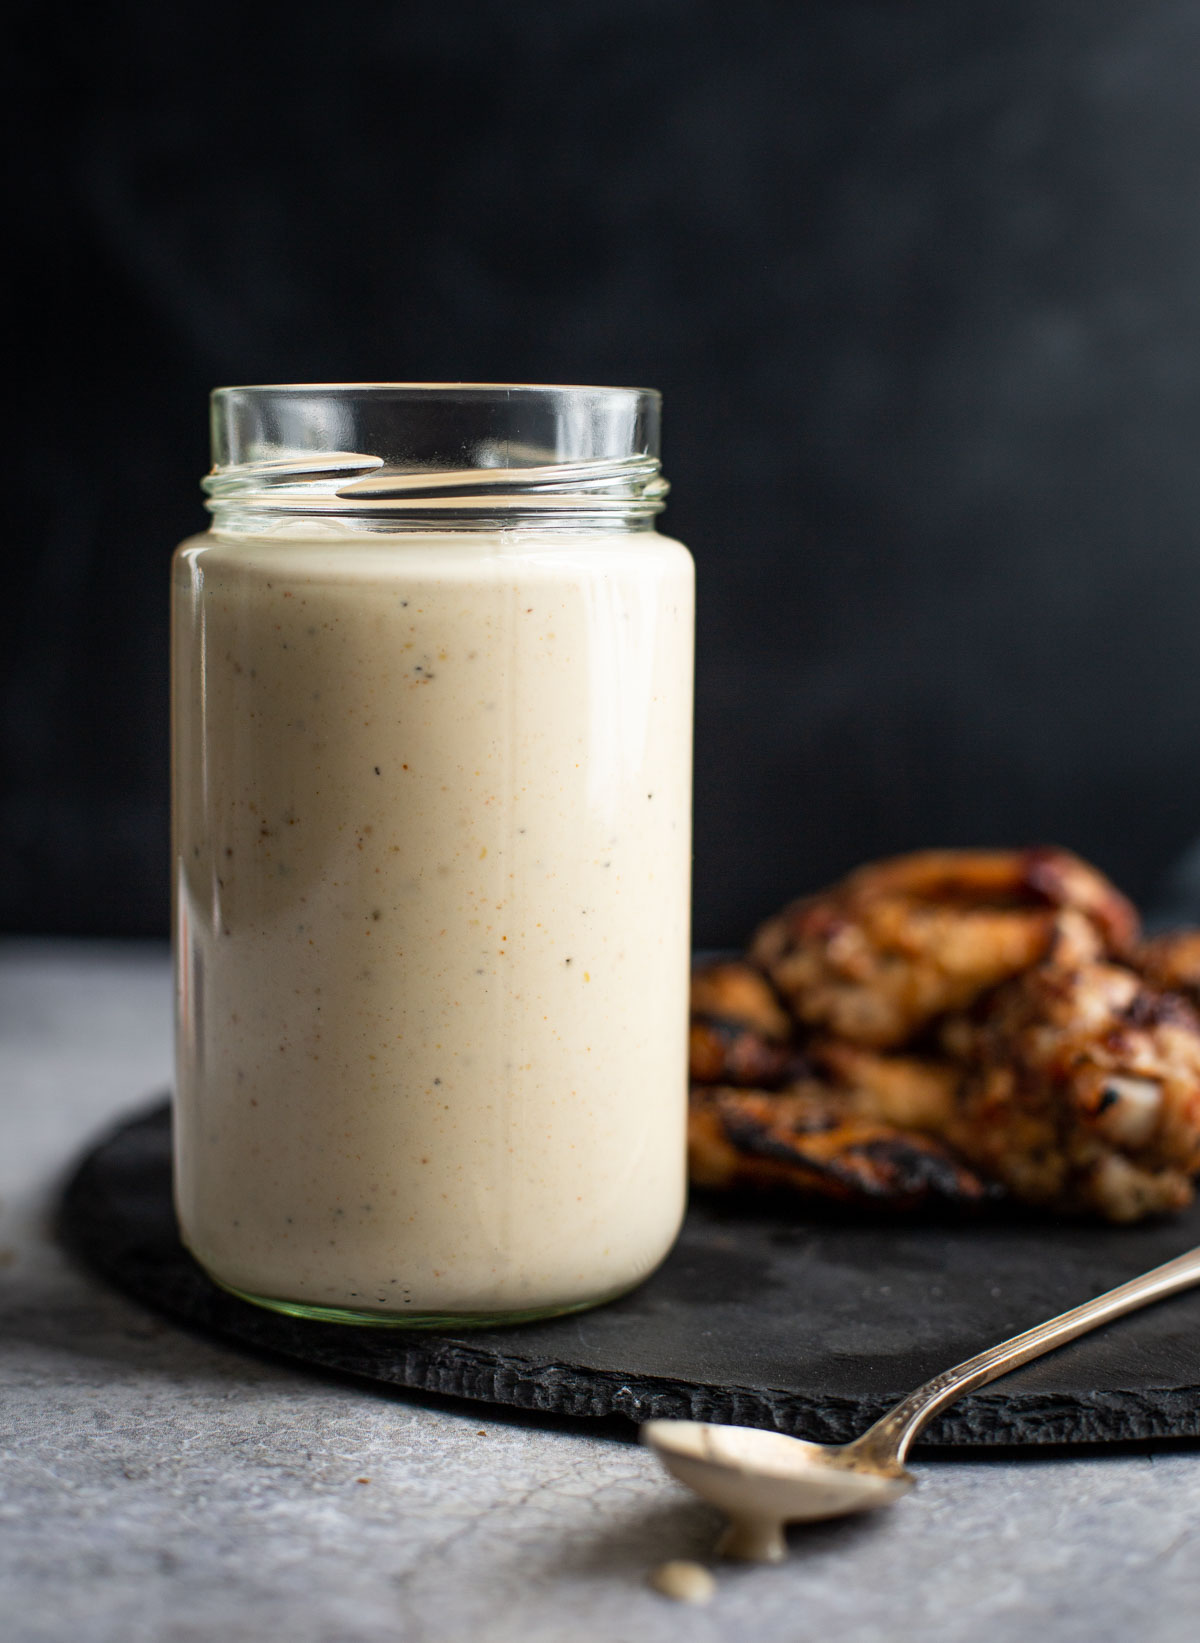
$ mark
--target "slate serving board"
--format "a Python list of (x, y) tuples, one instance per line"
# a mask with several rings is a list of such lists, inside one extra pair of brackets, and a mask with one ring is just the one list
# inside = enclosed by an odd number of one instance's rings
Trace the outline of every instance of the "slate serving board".
[[(811, 1439), (840, 1442), (856, 1434), (897, 1398), (944, 1367), (1200, 1243), (1200, 1206), (1176, 1220), (1123, 1229), (1033, 1217), (956, 1220), (875, 1219), (708, 1198), (693, 1202), (680, 1242), (664, 1266), (633, 1294), (596, 1311), (512, 1329), (436, 1334), (304, 1322), (252, 1307), (216, 1289), (179, 1243), (171, 1202), (169, 1108), (164, 1104), (125, 1122), (87, 1154), (64, 1193), (60, 1230), (77, 1255), (123, 1290), (180, 1320), (235, 1341), (385, 1384), (572, 1416), (686, 1416), (772, 1427)], [(928, 1431), (925, 1442), (941, 1446), (1040, 1445), (1200, 1435), (1200, 1295), (1199, 1289), (1114, 1323), (950, 1408)]]

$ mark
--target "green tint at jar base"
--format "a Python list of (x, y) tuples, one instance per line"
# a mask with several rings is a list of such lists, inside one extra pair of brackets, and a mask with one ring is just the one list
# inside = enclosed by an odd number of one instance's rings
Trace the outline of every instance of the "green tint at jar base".
[(501, 1328), (560, 1317), (588, 1310), (616, 1299), (629, 1292), (629, 1285), (586, 1301), (522, 1311), (481, 1313), (422, 1313), (398, 1314), (381, 1309), (317, 1306), (247, 1293), (214, 1279), (220, 1288), (239, 1299), (264, 1309), (289, 1316), (321, 1322), (417, 1331), (452, 1331), (470, 1329)]
[(633, 389), (375, 386), (223, 390), (214, 397), (213, 528), (177, 551), (173, 603), (174, 892), (177, 993), (176, 1202), (184, 1239), (216, 1281), (242, 1297), (294, 1316), (423, 1328), (495, 1325), (580, 1310), (640, 1283), (670, 1249), (683, 1213), (685, 1165), (693, 572), (687, 551), (653, 528), (665, 489), (657, 462), (658, 396)]

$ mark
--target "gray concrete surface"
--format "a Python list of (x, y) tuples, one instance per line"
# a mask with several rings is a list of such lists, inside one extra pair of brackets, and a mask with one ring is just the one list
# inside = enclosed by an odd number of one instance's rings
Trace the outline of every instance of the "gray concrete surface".
[(772, 1570), (719, 1569), (716, 1599), (704, 1609), (678, 1607), (646, 1587), (648, 1571), (667, 1557), (707, 1558), (717, 1528), (713, 1515), (659, 1475), (650, 1457), (614, 1432), (527, 1422), (482, 1408), (395, 1397), (257, 1359), (189, 1334), (145, 1312), (71, 1266), (53, 1244), (49, 1217), (60, 1178), (80, 1146), (113, 1117), (168, 1082), (169, 988), (166, 956), (159, 948), (23, 942), (0, 948), (0, 1628), (4, 1643), (259, 1643), (677, 1643), (926, 1640), (1192, 1643), (1200, 1610), (1200, 1450), (1129, 1452), (1073, 1458), (925, 1462), (916, 1494), (882, 1517), (794, 1534), (789, 1562)]

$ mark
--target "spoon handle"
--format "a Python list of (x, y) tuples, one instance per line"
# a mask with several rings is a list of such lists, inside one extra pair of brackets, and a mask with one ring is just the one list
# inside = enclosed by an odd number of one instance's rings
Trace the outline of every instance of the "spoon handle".
[(903, 1399), (849, 1447), (855, 1459), (880, 1468), (900, 1467), (914, 1438), (934, 1415), (965, 1394), (1113, 1319), (1200, 1283), (1200, 1247), (940, 1373)]

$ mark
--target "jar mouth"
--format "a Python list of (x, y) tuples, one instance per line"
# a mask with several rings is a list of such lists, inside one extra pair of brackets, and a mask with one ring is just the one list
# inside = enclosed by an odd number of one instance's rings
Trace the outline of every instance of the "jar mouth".
[(584, 384), (555, 384), (504, 382), (335, 381), (322, 383), (258, 384), (224, 387), (213, 390), (213, 398), (237, 395), (367, 395), (491, 396), (499, 394), (544, 395), (598, 395), (639, 396), (661, 401), (659, 390), (641, 387), (620, 387)]
[(660, 399), (655, 390), (523, 384), (443, 384), (372, 383), (288, 385), (218, 389), (212, 396), (213, 469), (202, 484), (218, 524), (230, 524), (235, 517), (316, 515), (350, 518), (403, 528), (422, 519), (512, 522), (512, 518), (645, 523), (662, 509), (668, 488), (658, 458)]

